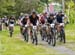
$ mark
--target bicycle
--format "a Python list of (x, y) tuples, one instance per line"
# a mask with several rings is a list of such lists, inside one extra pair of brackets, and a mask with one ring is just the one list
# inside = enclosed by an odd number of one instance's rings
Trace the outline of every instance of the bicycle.
[(26, 24), (23, 28), (23, 33), (22, 31), (24, 38), (24, 39), (27, 43), (29, 39), (28, 32), (28, 26)]
[(13, 34), (13, 30), (14, 24), (9, 24), (9, 30), (10, 36), (11, 38)]
[(46, 40), (47, 43), (46, 37), (47, 37), (46, 33), (47, 35), (46, 29), (46, 25), (45, 24), (41, 26), (41, 34), (42, 40)]
[(31, 39), (33, 44), (37, 45), (38, 43), (37, 32), (37, 26), (32, 26), (32, 34)]
[(65, 33), (64, 28), (65, 23), (64, 25), (64, 23), (60, 23), (57, 28), (57, 39), (61, 42), (66, 43)]
[(55, 24), (47, 24), (47, 34), (48, 44), (52, 44), (50, 45), (55, 46), (56, 45), (56, 41), (55, 28)]

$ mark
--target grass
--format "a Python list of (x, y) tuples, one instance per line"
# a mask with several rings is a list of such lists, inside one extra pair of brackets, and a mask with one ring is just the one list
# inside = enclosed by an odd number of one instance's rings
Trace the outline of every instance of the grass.
[(75, 24), (70, 24), (68, 25), (67, 25), (65, 29), (66, 31), (65, 30), (66, 36), (67, 41), (74, 41), (75, 43)]
[(66, 47), (74, 51), (75, 51), (75, 24), (70, 24), (68, 25), (67, 25), (65, 29), (66, 30), (65, 33), (66, 31), (66, 35), (67, 43), (65, 45)]
[(0, 55), (51, 55), (62, 54), (60, 53), (55, 50), (54, 51), (51, 47), (50, 49), (46, 48), (43, 47), (38, 45), (39, 46), (37, 46), (30, 44), (29, 44), (25, 42), (20, 40), (21, 39), (16, 38), (17, 35), (19, 35), (19, 27), (17, 26), (14, 28), (15, 30), (14, 34), (12, 38), (9, 37), (9, 31), (5, 30), (4, 29), (1, 33), (0, 31)]

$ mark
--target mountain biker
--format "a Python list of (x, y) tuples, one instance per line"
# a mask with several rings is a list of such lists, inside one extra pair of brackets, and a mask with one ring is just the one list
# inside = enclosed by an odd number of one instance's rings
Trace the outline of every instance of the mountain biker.
[(49, 24), (55, 23), (55, 21), (54, 14), (50, 14), (49, 19), (48, 17), (47, 21)]
[[(26, 14), (24, 18), (22, 18), (20, 23), (21, 25), (21, 31), (23, 31), (23, 28), (26, 24), (27, 26), (29, 22), (29, 18), (27, 14)], [(22, 32), (22, 34), (23, 34), (23, 33)]]
[[(39, 18), (36, 13), (35, 11), (33, 12), (32, 13), (29, 18), (30, 18), (30, 26), (33, 26), (31, 27), (36, 26), (37, 26), (39, 22)], [(33, 42), (31, 43), (34, 43), (34, 40), (32, 35), (33, 31), (32, 29), (33, 29), (32, 27), (30, 32), (31, 36), (31, 39), (33, 39)], [(36, 46), (38, 41), (37, 38), (37, 37), (35, 37), (36, 42)]]
[(22, 21), (25, 17), (23, 13), (21, 13), (18, 20), (19, 23), (18, 23), (20, 26), (20, 31), (22, 35), (22, 29), (23, 31), (22, 27), (23, 27)]
[(44, 12), (40, 17), (40, 22), (41, 24), (45, 24), (47, 19), (46, 15), (45, 14)]
[[(65, 19), (65, 15), (62, 12), (60, 12), (56, 15), (56, 20), (57, 20), (57, 31), (61, 35), (60, 37), (61, 37), (61, 40), (60, 41), (62, 41), (62, 38), (64, 38), (64, 43), (65, 43), (65, 31), (64, 31), (64, 25), (65, 25), (64, 19)], [(64, 35), (64, 36), (63, 35)], [(63, 36), (63, 37), (62, 36)]]
[(28, 42), (28, 28), (29, 22), (29, 18), (27, 14), (25, 14), (25, 17), (21, 20), (22, 32), (23, 37), (24, 35), (24, 40)]
[(12, 15), (9, 19), (9, 25), (13, 24), (14, 26), (15, 22), (15, 17), (13, 16)]
[[(9, 19), (8, 24), (9, 28), (9, 32), (12, 32), (13, 34), (15, 22), (15, 17), (13, 16), (12, 15)], [(12, 36), (11, 35), (11, 37), (12, 37)]]
[[(56, 21), (55, 16), (54, 18), (54, 14), (50, 14), (47, 20), (48, 26), (47, 31), (47, 35), (49, 35), (50, 34), (49, 30), (52, 32), (50, 33), (54, 33), (55, 32), (55, 28), (54, 28)], [(52, 27), (52, 25), (53, 25), (53, 26)], [(51, 34), (51, 35), (52, 35), (53, 34)], [(47, 40), (48, 42), (48, 39)]]
[(35, 26), (37, 25), (39, 18), (36, 13), (37, 12), (32, 12), (32, 16), (31, 14), (29, 18), (30, 18), (30, 23)]
[(64, 13), (63, 15), (61, 11), (56, 15), (56, 19), (58, 23), (63, 23), (63, 21)]
[(40, 17), (40, 21), (39, 19), (41, 25), (40, 26), (40, 33), (42, 40), (45, 40), (46, 38), (46, 25), (45, 25), (47, 21), (47, 13), (43, 13)]

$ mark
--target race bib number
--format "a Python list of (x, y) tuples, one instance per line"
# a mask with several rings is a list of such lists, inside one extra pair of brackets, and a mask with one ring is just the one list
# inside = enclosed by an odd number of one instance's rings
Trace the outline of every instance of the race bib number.
[(9, 24), (10, 27), (13, 27), (15, 25), (13, 24)]
[(33, 29), (37, 29), (37, 26), (33, 26)]
[(54, 25), (56, 24), (50, 24), (51, 27), (54, 28)]

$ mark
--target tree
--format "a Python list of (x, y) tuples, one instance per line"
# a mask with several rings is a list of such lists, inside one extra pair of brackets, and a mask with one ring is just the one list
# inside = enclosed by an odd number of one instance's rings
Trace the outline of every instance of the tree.
[(14, 7), (15, 3), (14, 0), (0, 0), (0, 13), (1, 17), (3, 15), (8, 15), (10, 12), (11, 10), (11, 13), (14, 11), (12, 7)]
[(22, 12), (25, 13), (29, 13), (34, 9), (41, 12), (43, 9), (43, 5), (41, 4), (44, 4), (39, 1), (41, 0), (0, 0), (0, 13), (1, 17), (3, 15), (10, 15), (14, 14), (18, 15)]
[[(73, 0), (69, 0), (71, 1), (67, 1), (66, 6), (66, 13), (67, 13), (69, 17), (70, 23), (75, 23), (75, 18), (74, 20), (75, 14), (74, 10), (75, 11), (74, 7), (75, 9), (75, 4)], [(70, 12), (70, 10), (71, 10), (71, 11)]]
[(39, 7), (39, 3), (37, 3), (41, 1), (39, 0), (16, 0), (16, 5), (15, 6), (18, 13), (22, 12), (26, 13), (30, 13), (31, 11), (31, 10), (35, 9), (35, 10)]

